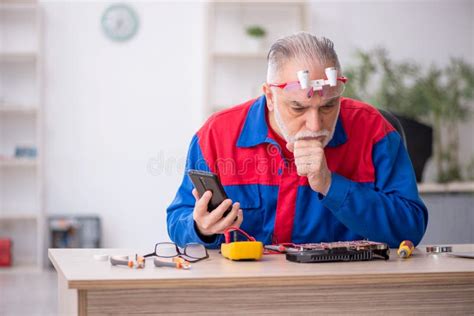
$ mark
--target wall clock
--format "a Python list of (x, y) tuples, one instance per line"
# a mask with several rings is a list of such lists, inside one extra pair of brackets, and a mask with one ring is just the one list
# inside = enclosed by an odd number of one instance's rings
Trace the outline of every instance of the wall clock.
[(132, 38), (136, 33), (138, 29), (139, 23), (138, 16), (133, 8), (125, 4), (113, 4), (106, 9), (103, 14), (101, 20), (101, 25), (104, 32), (106, 36), (112, 40), (121, 42), (126, 41)]

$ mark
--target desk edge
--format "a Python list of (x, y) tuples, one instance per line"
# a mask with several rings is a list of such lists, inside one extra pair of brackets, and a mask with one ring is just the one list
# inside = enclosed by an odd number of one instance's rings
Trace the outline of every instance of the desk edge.
[(365, 274), (343, 275), (325, 275), (273, 277), (233, 278), (211, 278), (175, 279), (121, 280), (73, 280), (67, 282), (70, 289), (89, 290), (103, 290), (143, 288), (225, 288), (257, 286), (314, 285), (362, 285), (379, 284), (385, 282), (396, 284), (418, 283), (451, 284), (474, 284), (474, 271), (466, 272), (438, 272), (399, 274), (375, 274), (369, 275)]

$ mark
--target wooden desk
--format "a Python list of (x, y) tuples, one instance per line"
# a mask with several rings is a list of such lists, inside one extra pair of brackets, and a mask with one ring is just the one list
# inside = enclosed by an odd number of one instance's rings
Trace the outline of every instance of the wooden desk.
[[(121, 249), (49, 249), (49, 257), (58, 272), (59, 314), (100, 315), (177, 313), (186, 314), (190, 313), (222, 315), (227, 314), (256, 314), (335, 313), (366, 314), (370, 312), (381, 313), (418, 313), (425, 312), (439, 314), (470, 313), (474, 312), (474, 260), (440, 255), (428, 255), (421, 246), (410, 259), (405, 260), (398, 258), (392, 249), (390, 261), (379, 260), (366, 262), (303, 264), (288, 262), (283, 255), (266, 255), (260, 262), (232, 262), (222, 257), (215, 251), (211, 251), (210, 259), (194, 264), (190, 270), (179, 270), (172, 268), (155, 268), (151, 259), (144, 270), (138, 270), (111, 266), (109, 262), (94, 261), (93, 254), (127, 255), (135, 252)], [(454, 251), (474, 251), (474, 245), (454, 245)]]

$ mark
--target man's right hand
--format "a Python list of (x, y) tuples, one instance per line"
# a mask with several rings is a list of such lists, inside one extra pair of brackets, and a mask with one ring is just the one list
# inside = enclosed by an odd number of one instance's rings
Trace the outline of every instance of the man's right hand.
[[(193, 189), (192, 193), (196, 200), (195, 206), (193, 212), (193, 218), (199, 231), (202, 235), (209, 236), (216, 234), (221, 234), (230, 226), (240, 227), (243, 220), (243, 212), (240, 208), (240, 203), (237, 202), (233, 204), (231, 200), (229, 199), (224, 200), (218, 207), (210, 212), (208, 212), (208, 204), (212, 196), (212, 192), (206, 191), (201, 198), (196, 189)], [(224, 213), (231, 205), (233, 209), (223, 218)]]

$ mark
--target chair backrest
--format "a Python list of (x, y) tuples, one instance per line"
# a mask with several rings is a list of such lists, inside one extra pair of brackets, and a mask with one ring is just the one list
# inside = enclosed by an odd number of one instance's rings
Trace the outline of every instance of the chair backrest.
[(423, 172), (426, 164), (433, 152), (433, 131), (432, 127), (413, 119), (398, 115), (398, 116), (388, 111), (379, 109), (380, 112), (384, 117), (396, 130), (401, 136), (401, 137), (410, 157), (416, 176), (417, 182), (422, 182)]
[(390, 112), (382, 109), (378, 109), (379, 111), (384, 117), (395, 129), (399, 134), (406, 148), (407, 146), (406, 138), (404, 130), (402, 125), (396, 116)]

